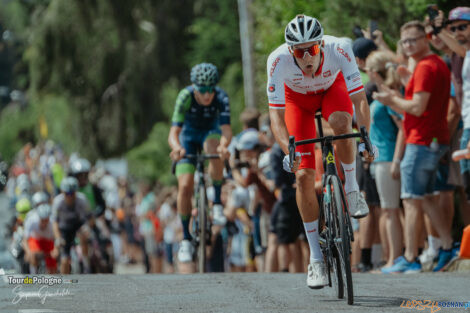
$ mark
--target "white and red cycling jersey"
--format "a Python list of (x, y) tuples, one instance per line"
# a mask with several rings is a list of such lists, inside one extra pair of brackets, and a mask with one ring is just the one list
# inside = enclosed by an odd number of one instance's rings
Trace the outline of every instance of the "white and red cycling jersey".
[(305, 95), (322, 93), (330, 88), (336, 80), (337, 76), (341, 71), (344, 78), (349, 96), (364, 90), (360, 75), (351, 46), (347, 40), (331, 36), (325, 35), (323, 38), (324, 45), (322, 49), (323, 56), (320, 66), (313, 77), (309, 76), (305, 76), (303, 72), (296, 63), (295, 59), (288, 49), (288, 45), (284, 44), (280, 46), (270, 54), (267, 63), (267, 70), (268, 78), (267, 91), (270, 109), (284, 109), (286, 101), (285, 96), (286, 85), (290, 91)]

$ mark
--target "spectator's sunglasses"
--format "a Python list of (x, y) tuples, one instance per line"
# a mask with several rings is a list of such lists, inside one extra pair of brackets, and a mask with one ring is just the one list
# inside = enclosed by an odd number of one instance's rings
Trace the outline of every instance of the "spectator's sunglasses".
[(208, 93), (213, 93), (215, 89), (215, 86), (200, 86), (196, 85), (196, 89), (197, 89), (199, 93), (203, 94)]
[(318, 43), (316, 43), (311, 46), (306, 48), (291, 48), (291, 51), (294, 56), (298, 58), (302, 58), (302, 60), (305, 56), (305, 53), (307, 53), (311, 56), (313, 56), (317, 55), (320, 51), (320, 44)]
[(468, 23), (464, 24), (461, 24), (457, 26), (453, 26), (449, 27), (450, 31), (454, 33), (458, 30), (458, 31), (462, 31), (466, 30), (467, 26), (470, 24)]
[(427, 37), (427, 35), (421, 35), (423, 36), (419, 36), (414, 38), (409, 38), (401, 40), (399, 42), (400, 45), (408, 44), (411, 45), (415, 45), (418, 40), (424, 37)]

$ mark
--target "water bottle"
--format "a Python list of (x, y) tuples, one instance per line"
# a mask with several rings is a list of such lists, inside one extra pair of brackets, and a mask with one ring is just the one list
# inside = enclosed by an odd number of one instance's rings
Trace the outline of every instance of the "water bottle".
[(430, 148), (432, 152), (438, 152), (439, 150), (439, 146), (438, 141), (436, 137), (435, 136), (432, 140), (431, 145), (430, 143)]

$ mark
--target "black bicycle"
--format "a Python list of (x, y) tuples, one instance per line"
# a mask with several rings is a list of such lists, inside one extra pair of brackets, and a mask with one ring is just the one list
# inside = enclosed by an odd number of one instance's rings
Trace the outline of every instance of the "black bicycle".
[[(193, 244), (197, 247), (196, 251), (197, 251), (196, 255), (199, 273), (204, 273), (206, 270), (206, 246), (210, 244), (211, 240), (211, 221), (207, 217), (208, 203), (204, 173), (205, 160), (218, 159), (221, 157), (217, 154), (205, 154), (198, 152), (195, 154), (189, 154), (184, 156), (185, 159), (194, 160), (196, 161), (196, 166), (194, 196), (195, 206), (197, 209), (197, 215), (192, 220), (192, 227), (191, 232), (193, 239)], [(176, 166), (176, 162), (173, 162), (172, 169), (172, 173), (175, 174)], [(230, 172), (230, 168), (226, 160), (225, 165), (227, 172)]]
[(353, 138), (362, 138), (367, 151), (371, 151), (371, 145), (367, 131), (365, 127), (361, 127), (360, 133), (337, 135), (339, 136), (323, 136), (321, 114), (317, 113), (314, 117), (317, 119), (319, 134), (319, 138), (296, 141), (294, 136), (289, 136), (289, 157), (292, 168), (295, 156), (295, 148), (300, 145), (313, 144), (319, 142), (322, 146), (323, 164), (325, 171), (322, 177), (322, 194), (319, 205), (321, 209), (320, 211), (319, 224), (321, 228), (320, 237), (320, 244), (325, 258), (328, 276), (329, 286), (332, 287), (332, 279), (336, 286), (338, 299), (344, 298), (344, 287), (346, 287), (347, 293), (347, 304), (352, 305), (354, 301), (353, 290), (353, 286), (350, 263), (351, 243), (354, 239), (348, 206), (346, 200), (344, 191), (336, 167), (333, 141), (337, 140)]

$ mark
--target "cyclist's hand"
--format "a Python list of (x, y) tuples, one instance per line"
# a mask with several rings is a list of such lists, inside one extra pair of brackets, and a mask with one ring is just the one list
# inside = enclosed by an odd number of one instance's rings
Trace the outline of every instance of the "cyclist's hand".
[(217, 152), (220, 156), (222, 160), (225, 160), (230, 158), (230, 153), (227, 147), (222, 145), (219, 145), (217, 148)]
[(285, 155), (284, 159), (283, 160), (283, 169), (288, 172), (293, 173), (295, 173), (298, 169), (300, 165), (301, 161), (301, 156), (300, 152), (296, 152), (295, 155), (295, 159), (293, 163), (293, 167), (291, 168), (290, 166), (289, 155)]
[(392, 162), (392, 164), (390, 170), (391, 175), (393, 179), (399, 179), (400, 177), (400, 164), (397, 162)]
[(374, 145), (372, 144), (371, 148), (372, 150), (370, 154), (369, 151), (366, 150), (365, 145), (364, 143), (360, 143), (358, 147), (359, 152), (363, 154), (362, 155), (365, 159), (366, 161), (370, 163), (371, 162), (379, 157), (379, 152), (378, 148)]
[(186, 153), (185, 149), (181, 146), (179, 146), (175, 148), (170, 152), (170, 156), (173, 161), (178, 161), (182, 159)]

